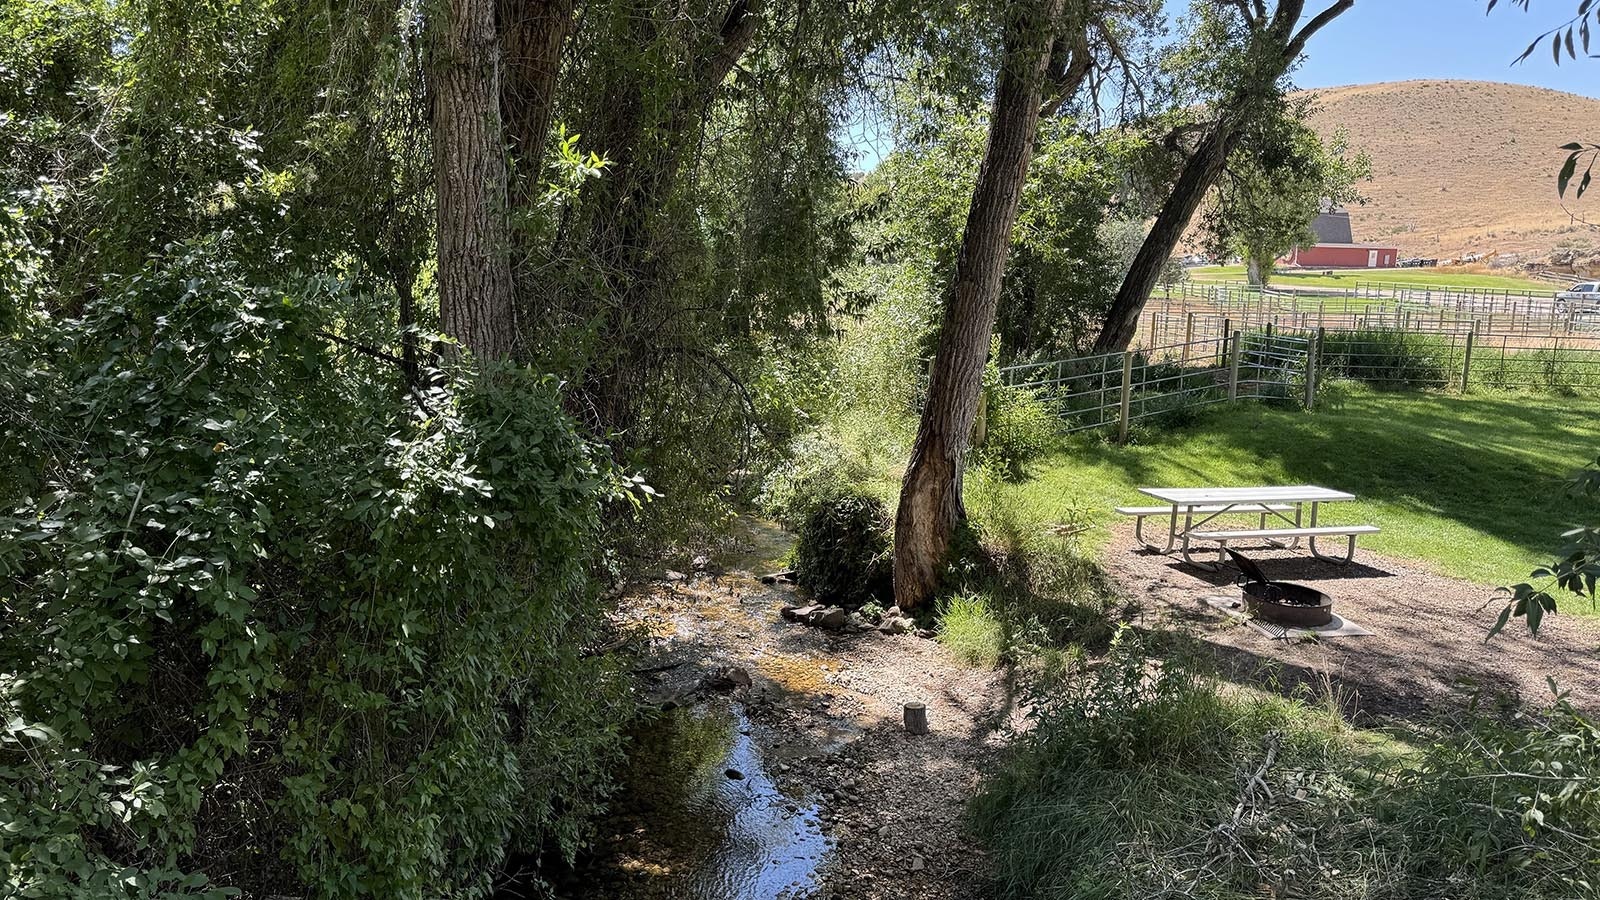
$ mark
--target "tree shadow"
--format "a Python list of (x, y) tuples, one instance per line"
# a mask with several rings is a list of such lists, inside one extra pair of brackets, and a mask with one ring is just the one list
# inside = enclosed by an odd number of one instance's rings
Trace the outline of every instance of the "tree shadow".
[[(1205, 436), (1221, 437), (1240, 462), (1260, 458), (1264, 481), (1317, 484), (1355, 493), (1359, 501), (1339, 506), (1361, 519), (1369, 515), (1364, 502), (1393, 503), (1427, 511), (1535, 554), (1553, 552), (1564, 529), (1592, 512), (1561, 489), (1566, 475), (1592, 458), (1600, 440), (1592, 426), (1592, 410), (1541, 396), (1463, 397), (1417, 392), (1361, 396), (1339, 411), (1292, 412), (1251, 405), (1223, 409), (1190, 427), (1163, 433), (1150, 450)], [(1127, 481), (1140, 486), (1218, 486), (1219, 474), (1175, 453), (1135, 452), (1108, 444), (1084, 442), (1070, 449), (1068, 456), (1118, 470)]]

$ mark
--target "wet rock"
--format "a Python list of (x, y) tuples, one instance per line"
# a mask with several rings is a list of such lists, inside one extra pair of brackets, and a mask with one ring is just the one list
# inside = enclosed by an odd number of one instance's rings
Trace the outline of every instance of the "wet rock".
[(811, 626), (834, 630), (842, 630), (851, 624), (851, 614), (842, 608), (812, 604), (799, 607), (785, 607), (780, 614), (787, 620)]
[(667, 570), (664, 574), (664, 580), (672, 582), (679, 582), (686, 581), (688, 576), (683, 573), (673, 570)]
[(751, 677), (746, 669), (736, 666), (722, 666), (702, 676), (701, 684), (704, 688), (721, 691), (742, 688), (749, 688), (752, 684)]
[(724, 771), (725, 777), (731, 780), (744, 780), (745, 775), (737, 769), (729, 768)]
[(770, 585), (776, 584), (781, 582), (786, 583), (793, 583), (795, 572), (791, 569), (767, 574), (760, 577), (762, 583)]

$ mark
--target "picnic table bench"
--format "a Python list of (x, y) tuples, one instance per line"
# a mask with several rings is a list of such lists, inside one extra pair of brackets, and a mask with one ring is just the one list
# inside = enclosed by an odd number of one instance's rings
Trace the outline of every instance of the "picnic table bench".
[[(1318, 559), (1342, 565), (1351, 562), (1359, 535), (1378, 533), (1381, 529), (1372, 525), (1327, 525), (1318, 523), (1320, 508), (1323, 503), (1353, 501), (1353, 494), (1312, 485), (1210, 488), (1140, 488), (1140, 492), (1162, 502), (1163, 506), (1117, 507), (1116, 512), (1136, 517), (1136, 537), (1142, 544), (1165, 554), (1178, 549), (1186, 562), (1211, 570), (1221, 567), (1229, 542), (1263, 539), (1279, 547), (1294, 548), (1304, 539), (1311, 554)], [(1143, 519), (1153, 516), (1168, 517), (1168, 536), (1164, 548), (1143, 537)], [(1205, 528), (1224, 515), (1249, 514), (1257, 516), (1257, 527), (1246, 529)], [(1343, 557), (1326, 555), (1317, 548), (1318, 538), (1346, 537), (1347, 547)], [(1194, 558), (1192, 543), (1198, 541), (1217, 544), (1217, 561), (1213, 563)], [(1269, 518), (1284, 524), (1269, 528)]]

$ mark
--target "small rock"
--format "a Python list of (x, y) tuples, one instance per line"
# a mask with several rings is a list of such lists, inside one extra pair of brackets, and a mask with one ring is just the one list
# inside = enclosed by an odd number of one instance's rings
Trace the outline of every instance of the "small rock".
[(724, 773), (727, 778), (731, 780), (743, 780), (746, 776), (737, 769), (729, 768)]
[(912, 621), (897, 615), (886, 616), (878, 629), (885, 634), (896, 635), (905, 634), (912, 630), (914, 625)]
[(810, 618), (824, 608), (817, 604), (795, 607), (784, 607), (781, 613), (782, 617), (789, 621), (810, 624)]
[(841, 607), (826, 607), (815, 612), (807, 618), (807, 624), (831, 630), (839, 630), (849, 623), (849, 613)]
[(702, 683), (705, 688), (716, 690), (731, 690), (739, 688), (749, 688), (752, 684), (751, 676), (744, 668), (736, 666), (726, 666), (718, 668), (702, 677)]
[(914, 872), (922, 871), (927, 867), (924, 858), (919, 855), (913, 855), (910, 860), (909, 865), (910, 870)]
[(924, 628), (916, 630), (916, 636), (925, 639), (931, 639), (936, 637), (934, 630)]
[(683, 573), (673, 570), (667, 570), (665, 573), (665, 580), (670, 581), (683, 581), (687, 580), (687, 576)]
[(776, 584), (780, 582), (792, 582), (795, 574), (794, 570), (786, 570), (761, 576), (761, 582), (769, 585)]

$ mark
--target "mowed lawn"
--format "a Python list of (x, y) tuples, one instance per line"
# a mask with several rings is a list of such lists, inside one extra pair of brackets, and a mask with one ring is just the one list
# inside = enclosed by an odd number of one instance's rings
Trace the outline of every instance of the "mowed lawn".
[[(1356, 270), (1335, 270), (1330, 274), (1323, 274), (1324, 270), (1308, 272), (1278, 272), (1273, 277), (1271, 286), (1285, 289), (1300, 287), (1351, 289), (1362, 283), (1380, 283), (1421, 287), (1484, 288), (1548, 293), (1561, 289), (1554, 285), (1521, 277), (1458, 272), (1433, 269), (1360, 269)], [(1244, 266), (1191, 267), (1188, 271), (1190, 279), (1199, 282), (1243, 282), (1246, 276)]]
[(1600, 400), (1497, 395), (1390, 394), (1360, 390), (1337, 409), (1308, 413), (1247, 404), (1213, 409), (1197, 422), (1167, 430), (1149, 424), (1124, 448), (1095, 436), (1074, 436), (1058, 452), (1036, 465), (1028, 482), (985, 487), (1022, 516), (1039, 524), (1077, 520), (1093, 522), (1092, 541), (1104, 543), (1117, 505), (1148, 505), (1138, 486), (1187, 487), (1310, 483), (1352, 492), (1359, 501), (1325, 507), (1325, 523), (1376, 523), (1384, 533), (1361, 539), (1361, 547), (1423, 563), (1436, 571), (1493, 586), (1525, 581), (1532, 569), (1548, 560), (1570, 523), (1595, 520), (1597, 511), (1566, 495), (1566, 478), (1600, 452)]

